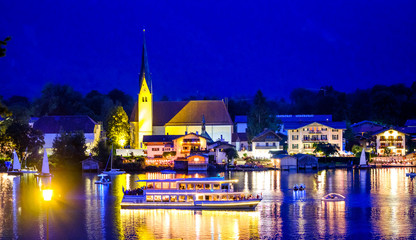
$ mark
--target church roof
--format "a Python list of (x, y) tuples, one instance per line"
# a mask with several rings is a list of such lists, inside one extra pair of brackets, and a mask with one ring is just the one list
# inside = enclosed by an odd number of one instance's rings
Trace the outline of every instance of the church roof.
[[(153, 102), (153, 126), (170, 126), (193, 125), (201, 125), (203, 116), (205, 115), (206, 125), (231, 125), (233, 124), (223, 101), (217, 100), (203, 100), (199, 101), (165, 101)], [(130, 117), (130, 122), (137, 122), (138, 120), (137, 111), (138, 107), (136, 102)]]
[(149, 67), (148, 61), (146, 44), (145, 37), (145, 31), (143, 28), (143, 47), (142, 54), (141, 67), (139, 77), (139, 87), (141, 88), (143, 80), (146, 80), (147, 85), (149, 89), (150, 93), (152, 93), (152, 84)]
[(54, 133), (58, 133), (62, 131), (66, 132), (70, 132), (81, 131), (85, 133), (93, 133), (95, 126), (97, 123), (88, 116), (84, 115), (76, 115), (74, 116), (46, 116), (42, 117), (34, 123), (33, 128), (41, 131), (45, 134)]
[(165, 124), (167, 126), (190, 125), (201, 125), (202, 117), (205, 115), (206, 125), (232, 125), (233, 123), (230, 117), (225, 105), (223, 101), (217, 100), (203, 100), (199, 101), (189, 101), (170, 121)]

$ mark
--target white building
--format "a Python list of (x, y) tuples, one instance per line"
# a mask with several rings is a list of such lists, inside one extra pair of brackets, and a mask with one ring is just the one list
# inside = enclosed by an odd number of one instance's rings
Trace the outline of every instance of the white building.
[(254, 158), (270, 159), (272, 155), (269, 151), (282, 151), (284, 147), (280, 145), (280, 143), (283, 139), (282, 137), (271, 130), (266, 130), (261, 133), (252, 139), (252, 154)]
[(335, 145), (339, 147), (339, 153), (344, 151), (343, 131), (346, 130), (346, 126), (345, 122), (313, 122), (311, 123), (296, 123), (286, 124), (285, 127), (288, 133), (288, 148), (287, 152), (290, 154), (304, 153), (307, 154), (313, 154), (314, 150), (313, 143), (329, 143)]
[(55, 138), (59, 136), (61, 132), (71, 133), (78, 132), (83, 132), (86, 140), (87, 153), (90, 153), (91, 149), (98, 143), (101, 138), (102, 134), (102, 123), (97, 123), (89, 117), (85, 115), (75, 115), (73, 116), (47, 116), (39, 118), (33, 125), (33, 128), (41, 131), (44, 135), (44, 140), (45, 142), (44, 147), (50, 156), (53, 151), (53, 142)]

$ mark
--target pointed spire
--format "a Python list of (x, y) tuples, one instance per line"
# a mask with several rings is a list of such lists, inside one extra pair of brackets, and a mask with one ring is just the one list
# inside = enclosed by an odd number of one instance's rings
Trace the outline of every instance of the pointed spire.
[(152, 83), (150, 74), (148, 61), (146, 44), (145, 37), (145, 29), (143, 29), (143, 46), (142, 53), (141, 66), (139, 78), (140, 78), (139, 82), (140, 84), (140, 88), (141, 88), (143, 81), (144, 80), (145, 80), (150, 91), (152, 94)]

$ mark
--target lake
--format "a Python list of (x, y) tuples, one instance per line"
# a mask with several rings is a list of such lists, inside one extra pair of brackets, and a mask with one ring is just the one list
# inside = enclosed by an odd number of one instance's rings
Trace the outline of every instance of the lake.
[[(203, 211), (181, 210), (124, 210), (119, 207), (122, 196), (122, 188), (133, 188), (138, 187), (137, 179), (173, 178), (173, 174), (150, 173), (142, 174), (125, 174), (114, 177), (112, 186), (94, 185), (98, 174), (61, 172), (55, 174), (52, 180), (53, 196), (50, 202), (44, 201), (40, 189), (40, 184), (32, 173), (15, 178), (0, 172), (0, 238), (9, 239), (169, 239), (321, 239), (345, 239), (416, 238), (416, 194), (415, 181), (405, 176), (406, 172), (414, 171), (414, 168), (379, 168), (366, 170), (336, 169), (306, 172), (270, 171), (246, 172), (225, 172), (225, 178), (238, 179), (237, 190), (263, 195), (263, 200), (254, 211)], [(346, 196), (346, 202), (322, 202), (321, 198), (332, 191)], [(292, 190), (294, 184), (306, 184), (306, 192), (296, 192)], [(193, 177), (205, 177), (205, 174), (192, 174)], [(185, 177), (182, 173), (175, 177)]]

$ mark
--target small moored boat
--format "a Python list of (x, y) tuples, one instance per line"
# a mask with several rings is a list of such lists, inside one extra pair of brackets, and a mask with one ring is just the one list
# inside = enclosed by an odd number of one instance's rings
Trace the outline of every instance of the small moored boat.
[(345, 197), (343, 195), (335, 193), (331, 193), (326, 195), (322, 198), (322, 201), (326, 201), (330, 202), (337, 201), (345, 201)]
[(111, 184), (111, 177), (109, 175), (105, 174), (99, 174), (98, 177), (99, 178), (96, 182), (95, 180), (95, 184), (103, 184), (108, 185), (106, 184)]
[(416, 173), (414, 172), (409, 172), (411, 173), (406, 173), (406, 176), (409, 177), (415, 177), (416, 175)]
[(124, 196), (121, 202), (121, 208), (156, 209), (221, 209), (232, 210), (236, 209), (251, 210), (255, 209), (258, 204), (262, 199), (261, 195), (254, 195), (242, 192), (234, 192), (233, 188), (233, 184), (239, 180), (226, 180), (220, 177), (213, 178), (185, 178), (157, 180), (140, 180), (136, 181), (146, 184), (141, 188), (124, 191)]

